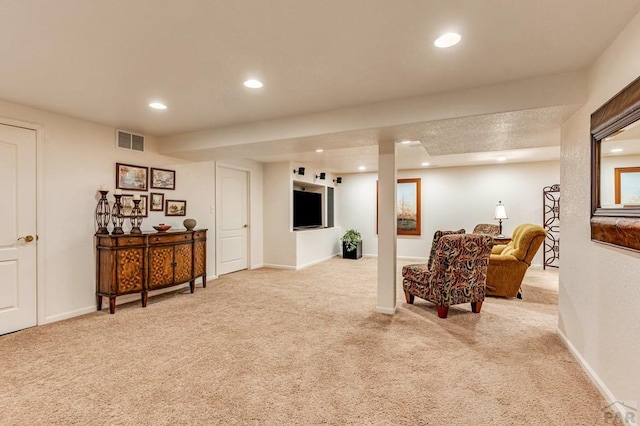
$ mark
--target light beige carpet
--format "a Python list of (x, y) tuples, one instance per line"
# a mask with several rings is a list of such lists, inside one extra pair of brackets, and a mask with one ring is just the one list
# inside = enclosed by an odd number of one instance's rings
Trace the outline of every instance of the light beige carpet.
[(556, 335), (557, 272), (533, 271), (524, 288), (525, 300), (487, 298), (480, 314), (471, 314), (469, 304), (451, 308), (447, 320), (439, 319), (432, 304), (417, 298), (415, 306), (406, 305), (399, 283), (397, 313), (393, 317), (376, 313), (376, 259), (364, 258), (356, 261), (338, 258), (297, 272), (263, 268), (226, 275), (191, 294), (186, 289), (151, 298), (146, 309), (135, 303), (119, 306), (114, 316), (108, 310), (0, 337), (0, 425), (128, 425), (223, 424), (310, 425), (314, 424), (417, 425), (603, 425), (605, 402)]

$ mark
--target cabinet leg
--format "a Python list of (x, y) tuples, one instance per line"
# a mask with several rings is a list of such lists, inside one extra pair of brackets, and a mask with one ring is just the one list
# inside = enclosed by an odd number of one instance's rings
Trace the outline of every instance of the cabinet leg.
[(110, 314), (114, 314), (115, 312), (116, 302), (116, 298), (114, 297), (110, 297), (109, 300), (109, 306)]
[(97, 311), (100, 311), (102, 308), (102, 302), (103, 296), (99, 295), (97, 295)]
[(195, 279), (190, 281), (190, 293), (194, 293), (195, 287)]
[(206, 273), (202, 276), (203, 288), (206, 288)]
[(145, 291), (141, 293), (141, 300), (142, 306), (143, 308), (147, 306), (148, 296), (148, 295), (147, 291)]

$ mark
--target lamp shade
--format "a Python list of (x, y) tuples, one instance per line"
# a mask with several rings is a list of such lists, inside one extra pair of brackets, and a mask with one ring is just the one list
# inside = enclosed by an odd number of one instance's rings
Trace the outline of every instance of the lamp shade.
[(495, 221), (496, 220), (501, 219), (508, 219), (507, 212), (506, 214), (505, 206), (499, 201), (498, 205), (496, 205), (494, 216)]

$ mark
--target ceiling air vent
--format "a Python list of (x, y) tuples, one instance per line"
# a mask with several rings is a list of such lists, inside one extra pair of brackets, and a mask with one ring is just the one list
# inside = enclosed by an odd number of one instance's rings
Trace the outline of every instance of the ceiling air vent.
[(117, 130), (116, 137), (116, 141), (117, 147), (125, 149), (133, 150), (143, 152), (144, 150), (144, 136), (131, 133), (119, 130)]

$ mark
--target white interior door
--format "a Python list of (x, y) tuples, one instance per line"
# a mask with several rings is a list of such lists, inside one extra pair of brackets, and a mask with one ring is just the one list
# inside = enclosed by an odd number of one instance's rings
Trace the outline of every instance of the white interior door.
[(36, 292), (36, 131), (27, 129), (0, 124), (0, 198), (3, 207), (0, 211), (0, 335), (37, 325)]
[(247, 249), (248, 243), (248, 175), (246, 171), (239, 170), (218, 166), (216, 175), (217, 213), (216, 221), (217, 225), (217, 274), (221, 275), (249, 268), (248, 267)]

